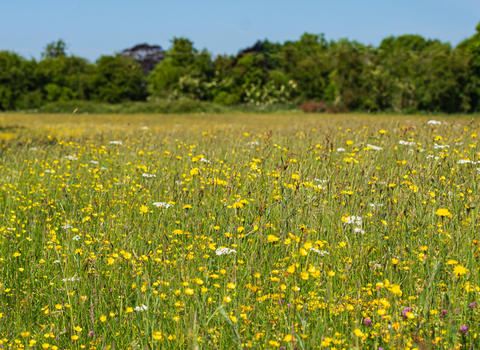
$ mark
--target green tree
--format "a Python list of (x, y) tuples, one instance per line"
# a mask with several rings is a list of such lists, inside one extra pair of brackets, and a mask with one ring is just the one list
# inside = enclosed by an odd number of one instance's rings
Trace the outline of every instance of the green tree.
[(133, 101), (140, 101), (145, 100), (147, 95), (146, 90), (145, 78), (143, 74), (141, 65), (132, 58), (118, 55), (116, 56), (103, 56), (97, 60), (95, 70), (90, 80), (92, 92), (91, 93), (91, 99), (102, 102), (115, 103), (132, 100)]

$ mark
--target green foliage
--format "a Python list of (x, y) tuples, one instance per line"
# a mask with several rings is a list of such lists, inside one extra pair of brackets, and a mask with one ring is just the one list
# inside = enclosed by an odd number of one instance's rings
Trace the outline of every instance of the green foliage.
[(145, 77), (140, 65), (135, 59), (122, 56), (104, 56), (92, 64), (81, 58), (67, 55), (65, 43), (61, 40), (47, 45), (40, 61), (27, 60), (13, 53), (0, 52), (0, 110), (36, 108), (47, 102), (88, 100), (105, 103), (164, 99), (212, 102), (224, 106), (244, 104), (263, 108), (270, 105), (298, 105), (308, 100), (323, 104), (329, 112), (352, 110), (405, 112), (409, 113), (422, 111), (455, 113), (480, 111), (480, 23), (474, 35), (453, 48), (449, 44), (415, 35), (392, 36), (385, 38), (377, 48), (344, 39), (328, 42), (323, 35), (305, 33), (296, 41), (274, 43), (264, 40), (234, 56), (220, 55), (213, 58), (209, 51), (196, 49), (193, 42), (186, 38), (174, 37), (164, 59)]
[(135, 101), (139, 101), (143, 100), (147, 97), (145, 85), (145, 78), (143, 74), (141, 65), (131, 58), (117, 55), (118, 56), (102, 56), (96, 63), (96, 69), (91, 78), (92, 91), (92, 99), (101, 102), (116, 103), (130, 100)]

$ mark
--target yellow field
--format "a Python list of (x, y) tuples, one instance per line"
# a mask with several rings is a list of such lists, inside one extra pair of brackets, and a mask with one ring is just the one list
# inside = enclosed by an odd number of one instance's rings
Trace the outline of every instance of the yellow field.
[(178, 115), (32, 115), (0, 113), (0, 346), (10, 349), (322, 349), (476, 349), (480, 348), (479, 267), (479, 184), (478, 121), (467, 117), (450, 117), (294, 114)]

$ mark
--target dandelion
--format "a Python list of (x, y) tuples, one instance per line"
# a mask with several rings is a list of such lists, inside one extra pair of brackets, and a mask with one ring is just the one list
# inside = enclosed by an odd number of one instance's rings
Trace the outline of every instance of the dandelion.
[(444, 208), (442, 208), (438, 209), (435, 213), (435, 215), (443, 217), (447, 216), (452, 217), (452, 215), (449, 210)]

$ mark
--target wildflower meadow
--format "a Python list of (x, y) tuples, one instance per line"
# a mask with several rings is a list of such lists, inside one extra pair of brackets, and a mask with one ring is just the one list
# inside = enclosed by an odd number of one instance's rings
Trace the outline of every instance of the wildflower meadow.
[(449, 117), (296, 114), (174, 115), (25, 115), (13, 113), (0, 115), (0, 348), (7, 349), (324, 349), (480, 349), (479, 201), (478, 184), (480, 179), (479, 120), (460, 116)]

